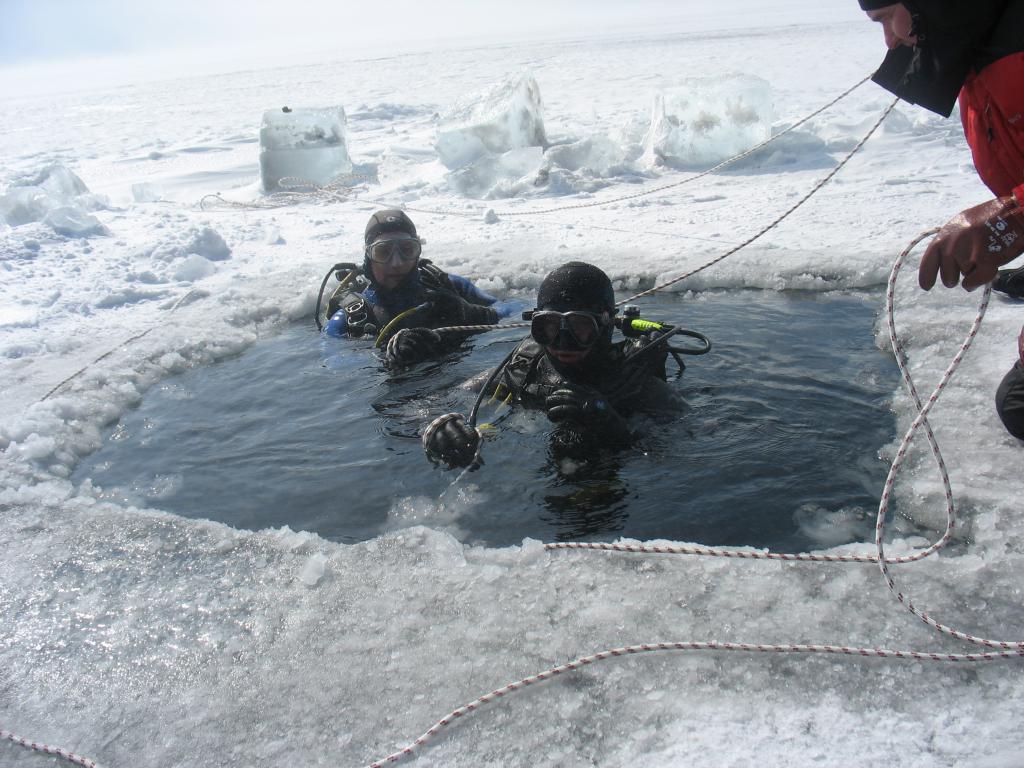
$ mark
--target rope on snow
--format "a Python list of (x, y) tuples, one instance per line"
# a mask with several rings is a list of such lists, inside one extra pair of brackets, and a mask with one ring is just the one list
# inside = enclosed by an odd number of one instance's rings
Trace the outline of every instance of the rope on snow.
[[(905, 434), (891, 465), (881, 497), (876, 521), (875, 556), (838, 556), (741, 551), (699, 547), (659, 547), (590, 543), (548, 543), (546, 549), (587, 549), (649, 554), (684, 554), (749, 559), (799, 560), (813, 562), (876, 562), (891, 592), (906, 609), (940, 633), (994, 650), (969, 653), (943, 653), (923, 651), (813, 644), (771, 644), (701, 641), (683, 641), (644, 643), (606, 650), (559, 665), (496, 689), (450, 712), (405, 747), (370, 764), (368, 768), (380, 768), (408, 757), (448, 726), (479, 708), (529, 686), (601, 661), (623, 656), (658, 651), (708, 651), (764, 653), (820, 654), (957, 663), (971, 663), (1024, 657), (1024, 641), (1003, 641), (977, 637), (945, 625), (913, 606), (908, 596), (897, 587), (887, 565), (919, 560), (941, 548), (949, 539), (955, 524), (955, 513), (948, 475), (938, 447), (927, 421), (927, 416), (956, 371), (978, 332), (991, 295), (991, 286), (986, 286), (977, 314), (964, 340), (928, 400), (922, 404), (906, 364), (906, 358), (896, 332), (894, 316), (894, 291), (896, 279), (906, 257), (922, 240), (938, 231), (934, 229), (918, 235), (899, 255), (890, 274), (886, 295), (887, 318), (890, 341), (905, 383), (919, 411)], [(945, 488), (947, 505), (947, 528), (940, 540), (915, 556), (887, 559), (884, 550), (884, 531), (893, 485), (913, 438), (924, 425)]]

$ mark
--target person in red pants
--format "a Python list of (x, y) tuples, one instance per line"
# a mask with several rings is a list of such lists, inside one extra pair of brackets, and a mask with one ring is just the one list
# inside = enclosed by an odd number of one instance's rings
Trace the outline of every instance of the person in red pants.
[[(938, 277), (948, 289), (960, 284), (969, 291), (987, 283), (1013, 298), (1024, 299), (1024, 268), (998, 270), (1024, 253), (1024, 0), (905, 0), (897, 4), (887, 0), (858, 0), (870, 19), (882, 25), (888, 53), (872, 80), (904, 100), (948, 117), (959, 97), (961, 119), (977, 172), (996, 198), (961, 211), (946, 224), (925, 251), (919, 269), (919, 285), (930, 291)], [(1024, 328), (1018, 342), (1018, 360), (1004, 378), (996, 394), (996, 410), (1010, 434), (1024, 440)]]

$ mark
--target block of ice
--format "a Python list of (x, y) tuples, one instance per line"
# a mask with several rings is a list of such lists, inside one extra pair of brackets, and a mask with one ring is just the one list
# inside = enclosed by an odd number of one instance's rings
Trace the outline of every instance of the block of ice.
[(532, 75), (525, 74), (518, 77), (510, 78), (485, 92), (472, 95), (460, 101), (441, 117), (435, 148), (442, 163), (450, 169), (462, 168), (475, 162), (488, 155), (501, 155), (515, 149), (547, 146), (540, 89)]
[(82, 180), (67, 168), (56, 164), (47, 167), (34, 176), (13, 185), (0, 199), (0, 217), (7, 224), (13, 227), (39, 221), (46, 223), (58, 233), (70, 237), (87, 237), (93, 235), (106, 235), (110, 233), (89, 211), (102, 210), (108, 206), (105, 198), (92, 194)]
[(70, 198), (89, 193), (89, 189), (79, 177), (67, 168), (58, 164), (54, 164), (44, 169), (25, 186), (39, 187), (54, 196)]
[(486, 154), (467, 166), (449, 173), (449, 184), (466, 196), (485, 199), (509, 197), (519, 193), (524, 186), (533, 186), (542, 165), (543, 155), (541, 148), (533, 146), (510, 150), (499, 155)]
[(29, 186), (27, 187), (15, 187), (0, 197), (0, 215), (7, 224), (14, 227), (41, 220), (52, 207), (51, 198), (45, 191), (38, 187)]
[(259, 151), (261, 186), (264, 191), (269, 192), (280, 189), (282, 179), (292, 179), (301, 184), (325, 185), (341, 175), (352, 172), (352, 165), (346, 145), (346, 117), (343, 107), (335, 107), (270, 110), (264, 113), (259, 138)]
[(681, 86), (656, 95), (652, 109), (650, 125), (644, 140), (645, 160), (650, 164), (677, 166), (705, 165), (715, 163), (742, 152), (769, 138), (774, 117), (773, 101), (770, 85), (759, 77), (748, 75), (732, 75), (723, 77), (690, 79)]
[(74, 206), (62, 206), (50, 210), (43, 218), (43, 222), (49, 226), (57, 233), (64, 236), (76, 238), (111, 234), (106, 226), (94, 216)]
[(603, 177), (622, 171), (627, 162), (627, 151), (621, 144), (604, 135), (595, 135), (570, 143), (551, 147), (545, 154), (552, 165), (571, 171), (589, 175)]

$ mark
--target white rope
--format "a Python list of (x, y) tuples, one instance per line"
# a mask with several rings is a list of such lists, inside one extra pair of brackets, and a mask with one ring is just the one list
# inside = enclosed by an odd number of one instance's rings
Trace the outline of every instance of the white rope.
[(352, 173), (339, 176), (327, 184), (323, 185), (296, 177), (286, 177), (279, 180), (277, 185), (279, 189), (263, 198), (252, 202), (241, 202), (229, 200), (218, 193), (207, 194), (198, 201), (200, 210), (206, 212), (215, 212), (219, 209), (238, 210), (250, 210), (275, 209), (310, 202), (333, 203), (346, 202), (353, 198), (357, 188), (351, 185), (352, 181), (373, 181), (371, 177), (365, 175)]
[(90, 759), (58, 747), (54, 747), (22, 737), (10, 732), (0, 729), (0, 740), (6, 740), (30, 750), (56, 757), (85, 768), (101, 768), (99, 764)]
[[(922, 405), (906, 363), (906, 358), (896, 332), (894, 316), (894, 290), (897, 277), (905, 259), (917, 244), (938, 230), (931, 230), (916, 237), (898, 257), (890, 274), (886, 296), (887, 321), (890, 339), (903, 379), (919, 411), (905, 435), (894, 458), (881, 495), (876, 522), (876, 556), (835, 556), (743, 551), (701, 547), (660, 547), (591, 543), (549, 543), (545, 549), (582, 549), (642, 553), (702, 555), (732, 558), (821, 562), (877, 562), (887, 585), (898, 601), (914, 615), (944, 635), (996, 650), (971, 653), (949, 653), (819, 644), (769, 644), (702, 641), (682, 641), (647, 643), (615, 648), (579, 658), (498, 688), (449, 713), (407, 746), (370, 764), (369, 768), (380, 768), (408, 757), (448, 726), (479, 708), (529, 686), (601, 661), (623, 656), (658, 651), (718, 651), (760, 653), (826, 654), (874, 658), (887, 658), (954, 663), (991, 661), (1024, 656), (1024, 641), (1002, 641), (978, 637), (942, 624), (914, 606), (907, 595), (899, 590), (887, 565), (918, 560), (935, 552), (948, 542), (955, 524), (955, 512), (948, 475), (937, 444), (927, 422), (927, 416), (959, 366), (977, 333), (987, 308), (992, 286), (986, 286), (977, 314), (962, 344), (927, 401)], [(947, 528), (940, 540), (920, 553), (904, 558), (886, 558), (884, 550), (884, 531), (893, 485), (913, 438), (924, 425), (945, 490), (947, 505)]]

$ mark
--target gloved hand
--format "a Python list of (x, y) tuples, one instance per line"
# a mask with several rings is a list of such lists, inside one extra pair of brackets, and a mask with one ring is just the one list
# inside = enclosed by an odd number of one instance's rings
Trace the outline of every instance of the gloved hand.
[(946, 287), (955, 287), (963, 275), (963, 288), (970, 291), (993, 280), (999, 267), (1011, 261), (1024, 251), (1024, 213), (1013, 196), (998, 198), (963, 211), (947, 223), (929, 245), (922, 258), (919, 270), (919, 284), (925, 290), (931, 290), (938, 275)]
[(481, 440), (479, 432), (467, 425), (461, 415), (452, 413), (442, 416), (430, 423), (423, 432), (422, 441), (427, 457), (434, 463), (445, 464), (448, 468), (472, 466), (475, 470), (483, 463), (483, 459), (476, 454)]
[(549, 419), (555, 423), (573, 422), (586, 428), (590, 428), (614, 440), (627, 440), (632, 436), (625, 421), (604, 398), (599, 392), (578, 387), (566, 387), (555, 391), (545, 399), (545, 410)]
[(389, 339), (384, 352), (385, 363), (390, 367), (411, 366), (435, 356), (439, 353), (442, 342), (441, 335), (432, 329), (424, 328), (401, 329)]
[(446, 326), (485, 325), (492, 325), (497, 324), (499, 319), (496, 311), (489, 307), (472, 304), (454, 292), (446, 291), (428, 291), (425, 296), (432, 306), (432, 314), (436, 321)]

